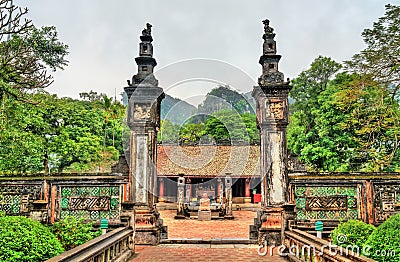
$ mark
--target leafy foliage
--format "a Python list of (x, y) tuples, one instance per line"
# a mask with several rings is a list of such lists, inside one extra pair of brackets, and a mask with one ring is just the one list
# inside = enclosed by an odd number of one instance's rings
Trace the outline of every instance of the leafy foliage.
[(362, 36), (367, 47), (358, 54), (353, 56), (351, 61), (346, 62), (348, 68), (359, 74), (370, 75), (376, 81), (382, 84), (387, 88), (391, 95), (392, 99), (398, 95), (398, 91), (400, 87), (400, 55), (399, 51), (400, 41), (400, 6), (388, 4), (385, 6), (386, 11), (384, 16), (378, 19), (378, 21), (374, 23), (372, 28), (363, 30)]
[(40, 262), (53, 257), (65, 251), (58, 240), (49, 229), (49, 228), (31, 219), (19, 216), (5, 216), (0, 218), (0, 261), (9, 262)]
[(372, 248), (367, 250), (369, 254), (364, 254), (377, 261), (400, 261), (400, 237), (399, 239), (400, 231), (400, 213), (391, 217), (378, 227), (369, 237), (365, 244)]
[(27, 14), (28, 10), (19, 8), (11, 4), (12, 0), (0, 0), (0, 20), (0, 37), (2, 38), (7, 34), (9, 39), (0, 42), (0, 103), (3, 103), (3, 97), (10, 97), (16, 100), (21, 101), (35, 103), (26, 99), (26, 92), (30, 90), (35, 90), (44, 88), (48, 86), (52, 83), (52, 76), (47, 74), (47, 67), (54, 71), (57, 69), (63, 69), (67, 64), (65, 57), (68, 53), (68, 46), (59, 41), (56, 29), (52, 26), (39, 28), (34, 27), (30, 20), (22, 21), (22, 18)]
[(32, 172), (67, 171), (74, 171), (78, 172), (92, 170), (100, 166), (104, 170), (104, 165), (110, 166), (122, 150), (122, 124), (126, 109), (119, 103), (112, 103), (111, 108), (107, 111), (103, 108), (102, 101), (84, 101), (67, 98), (62, 98), (42, 92), (28, 96), (31, 100), (42, 101), (38, 106), (27, 103), (20, 103), (16, 100), (11, 98), (7, 99), (0, 124), (0, 171), (6, 172), (17, 171), (24, 172), (28, 171)]
[[(367, 224), (362, 221), (358, 220), (350, 220), (341, 223), (331, 232), (330, 236), (333, 244), (345, 247), (349, 245), (359, 247), (361, 250), (371, 233), (375, 231), (375, 227), (373, 225)], [(341, 236), (347, 236), (344, 238)], [(347, 241), (342, 241), (345, 239)]]
[(65, 250), (69, 250), (77, 246), (81, 245), (94, 238), (101, 235), (101, 230), (93, 231), (93, 223), (89, 222), (85, 223), (84, 219), (80, 219), (70, 216), (69, 216), (64, 219), (54, 223), (51, 227), (51, 230), (61, 243)]
[(290, 122), (288, 129), (288, 146), (292, 153), (299, 156), (299, 159), (306, 162), (310, 166), (316, 169), (322, 169), (329, 170), (333, 168), (337, 168), (336, 164), (325, 162), (330, 161), (340, 162), (340, 159), (334, 159), (341, 154), (331, 152), (331, 147), (336, 146), (329, 138), (329, 132), (334, 130), (321, 129), (319, 119), (328, 121), (333, 120), (332, 115), (327, 118), (321, 117), (321, 110), (327, 110), (326, 114), (332, 114), (336, 116), (335, 112), (328, 112), (329, 104), (323, 105), (325, 101), (328, 102), (330, 90), (328, 90), (331, 79), (338, 71), (341, 67), (340, 64), (329, 58), (320, 56), (313, 61), (310, 68), (301, 73), (298, 78), (293, 80), (293, 88), (289, 95), (296, 101), (290, 106), (291, 111)]
[(255, 113), (250, 103), (246, 99), (246, 97), (233, 90), (228, 86), (218, 86), (210, 91), (207, 95), (205, 100), (199, 107), (199, 112), (205, 114), (212, 114), (222, 110), (236, 110), (239, 114), (250, 113), (254, 114)]
[[(306, 163), (308, 167), (315, 170), (332, 171), (389, 171), (398, 170), (400, 166), (398, 146), (399, 126), (399, 105), (397, 101), (391, 99), (389, 91), (383, 85), (373, 80), (371, 76), (345, 73), (336, 74), (334, 79), (327, 81), (323, 89), (316, 93), (315, 89), (298, 88), (294, 90), (303, 90), (299, 93), (294, 93), (295, 103), (293, 104), (294, 112), (291, 116), (291, 122), (288, 129), (288, 146), (290, 150)], [(294, 85), (298, 85), (299, 81), (294, 81)], [(314, 70), (312, 66), (308, 71)], [(321, 69), (315, 69), (317, 73)]]

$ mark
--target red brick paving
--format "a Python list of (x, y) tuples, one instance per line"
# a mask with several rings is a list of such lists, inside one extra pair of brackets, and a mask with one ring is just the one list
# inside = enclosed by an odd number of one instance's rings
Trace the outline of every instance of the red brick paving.
[[(268, 254), (265, 256), (260, 256), (257, 251), (258, 245), (240, 245), (228, 244), (224, 245), (196, 244), (174, 244), (164, 245), (156, 246), (140, 246), (136, 245), (134, 258), (129, 262), (167, 262), (171, 261), (175, 262), (180, 261), (190, 262), (223, 261), (265, 261), (269, 262), (276, 261), (287, 261), (276, 254), (272, 256)], [(199, 221), (194, 219), (174, 220), (176, 210), (168, 210), (159, 212), (164, 220), (164, 224), (168, 226), (168, 238), (202, 238), (206, 240), (213, 238), (249, 238), (249, 225), (253, 224), (253, 220), (256, 216), (256, 212), (248, 211), (233, 211), (234, 220), (223, 220)]]
[(249, 211), (233, 211), (234, 220), (221, 220), (203, 221), (199, 221), (196, 219), (189, 219), (177, 220), (173, 218), (176, 214), (176, 210), (167, 210), (163, 211), (160, 211), (161, 217), (164, 221), (164, 225), (168, 225), (168, 238), (201, 238), (205, 239), (218, 238), (249, 238), (249, 225), (253, 224), (257, 212)]
[(226, 261), (233, 261), (237, 262), (246, 261), (254, 262), (259, 261), (273, 262), (288, 261), (276, 254), (271, 256), (268, 254), (264, 256), (260, 256), (257, 251), (258, 246), (252, 245), (247, 246), (239, 245), (194, 245), (182, 244), (180, 245), (170, 245), (148, 246), (136, 246), (135, 250), (135, 254), (133, 258), (130, 262), (177, 262), (181, 261), (190, 262)]

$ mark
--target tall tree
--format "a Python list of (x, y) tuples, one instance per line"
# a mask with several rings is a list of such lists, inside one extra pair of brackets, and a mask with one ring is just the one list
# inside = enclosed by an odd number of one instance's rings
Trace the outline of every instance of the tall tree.
[[(325, 155), (325, 158), (329, 158), (329, 154), (320, 147), (312, 147), (315, 143), (319, 142), (319, 137), (316, 120), (319, 114), (318, 109), (320, 109), (323, 102), (319, 99), (321, 94), (326, 91), (331, 80), (340, 69), (341, 65), (335, 61), (328, 57), (319, 56), (311, 63), (310, 68), (300, 73), (299, 76), (292, 81), (293, 88), (290, 93), (290, 97), (294, 99), (294, 103), (290, 105), (291, 116), (290, 117), (290, 123), (288, 127), (288, 147), (293, 153), (299, 156), (301, 160), (306, 161), (314, 159), (312, 163), (321, 162), (321, 159), (315, 159), (316, 155), (313, 153), (310, 154), (310, 149), (312, 152), (321, 151), (317, 155)], [(321, 163), (315, 165), (321, 167)]]
[(385, 7), (386, 11), (384, 16), (378, 19), (378, 21), (373, 23), (373, 27), (366, 29), (362, 32), (362, 36), (367, 47), (359, 53), (353, 56), (351, 60), (346, 62), (348, 68), (359, 74), (367, 74), (372, 76), (375, 81), (384, 85), (390, 92), (392, 99), (399, 95), (398, 93), (400, 86), (400, 53), (399, 49), (400, 45), (400, 7), (395, 5), (387, 4)]
[[(0, 0), (0, 103), (4, 103), (4, 99), (10, 97), (20, 101), (27, 101), (25, 94), (28, 91), (48, 87), (52, 82), (52, 76), (47, 74), (47, 67), (54, 71), (57, 69), (63, 69), (67, 64), (65, 57), (68, 53), (68, 46), (59, 41), (56, 29), (52, 26), (46, 27), (36, 28), (29, 19), (22, 20), (26, 15), (28, 10), (12, 5), (12, 0)], [(7, 34), (7, 39), (4, 39)]]

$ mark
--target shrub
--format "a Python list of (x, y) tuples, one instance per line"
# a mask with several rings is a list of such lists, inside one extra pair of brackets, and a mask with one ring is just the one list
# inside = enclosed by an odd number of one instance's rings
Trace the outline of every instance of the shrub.
[(378, 227), (370, 236), (364, 245), (371, 247), (366, 250), (365, 255), (369, 257), (378, 261), (400, 261), (400, 213), (391, 217)]
[(333, 244), (343, 246), (349, 246), (347, 245), (357, 246), (361, 249), (368, 238), (375, 229), (374, 225), (367, 224), (359, 220), (348, 220), (347, 222), (343, 222), (339, 224), (337, 228), (332, 231), (330, 236), (332, 240)]
[(28, 218), (20, 216), (4, 216), (0, 218), (0, 261), (7, 262), (39, 262), (44, 261), (57, 255), (64, 251), (59, 241), (49, 229), (48, 227), (38, 222)]
[(65, 250), (69, 250), (75, 247), (85, 243), (90, 240), (100, 235), (101, 235), (101, 230), (93, 231), (93, 222), (89, 222), (85, 223), (84, 219), (80, 219), (70, 216), (57, 222), (52, 225), (51, 229), (54, 234), (58, 238)]

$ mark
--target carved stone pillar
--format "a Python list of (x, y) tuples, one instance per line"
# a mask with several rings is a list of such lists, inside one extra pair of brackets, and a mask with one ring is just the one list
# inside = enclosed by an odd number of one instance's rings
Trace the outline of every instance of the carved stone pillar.
[(185, 191), (185, 179), (182, 174), (178, 179), (177, 187), (178, 185), (177, 194), (177, 214), (175, 217), (175, 219), (180, 219), (185, 218), (184, 209), (184, 203), (185, 197), (184, 199)]
[(225, 195), (226, 199), (225, 208), (226, 209), (224, 218), (227, 219), (233, 219), (232, 206), (232, 179), (230, 175), (231, 174), (226, 174), (225, 183)]
[[(151, 31), (151, 25), (147, 24), (140, 37), (141, 41), (139, 48), (139, 57), (135, 58), (138, 68), (138, 73), (133, 76), (131, 81), (128, 80), (128, 86), (124, 88), (129, 100), (128, 109), (128, 117), (127, 121), (130, 129), (129, 160), (129, 188), (128, 192), (129, 202), (133, 202), (136, 215), (136, 243), (141, 244), (158, 244), (163, 227), (159, 214), (155, 208), (156, 173), (157, 151), (156, 153), (157, 137), (157, 133), (160, 123), (160, 104), (165, 95), (162, 88), (158, 86), (158, 81), (153, 74), (154, 68), (157, 64), (153, 56), (153, 51)], [(127, 207), (131, 203), (126, 203)]]
[(261, 144), (260, 165), (261, 177), (262, 211), (258, 218), (262, 220), (255, 223), (260, 226), (259, 233), (259, 237), (268, 241), (269, 244), (274, 244), (278, 245), (283, 242), (283, 232), (287, 224), (284, 218), (292, 216), (286, 216), (285, 212), (292, 213), (289, 209), (295, 207), (289, 204), (288, 187), (287, 161), (286, 129), (289, 119), (289, 113), (288, 94), (291, 88), (288, 81), (284, 81), (284, 75), (278, 70), (278, 66), (281, 56), (276, 54), (276, 41), (274, 40), (275, 34), (269, 24), (269, 20), (264, 20), (264, 36), (263, 53), (259, 61), (262, 66), (262, 74), (258, 80), (258, 86), (254, 87), (252, 94), (256, 101), (257, 124), (260, 131)]
[(223, 184), (221, 178), (218, 178), (218, 191), (219, 203), (222, 204), (223, 204)]
[(191, 190), (192, 186), (191, 183), (190, 185), (191, 181), (189, 177), (186, 181), (186, 189), (185, 198), (185, 202), (188, 203), (191, 201)]

